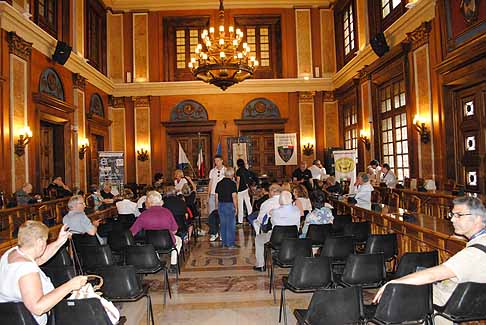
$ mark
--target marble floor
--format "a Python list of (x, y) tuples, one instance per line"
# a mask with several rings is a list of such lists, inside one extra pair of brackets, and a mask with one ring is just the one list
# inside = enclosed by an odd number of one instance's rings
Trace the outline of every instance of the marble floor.
[[(209, 242), (209, 236), (199, 237), (197, 243), (192, 242), (190, 251), (182, 267), (181, 273), (177, 282), (174, 274), (170, 274), (170, 283), (172, 291), (172, 299), (168, 299), (166, 305), (163, 304), (163, 278), (161, 273), (148, 276), (144, 279), (150, 283), (150, 290), (154, 312), (155, 324), (178, 324), (216, 325), (223, 324), (231, 325), (262, 324), (278, 324), (279, 304), (279, 297), (280, 291), (277, 284), (277, 303), (273, 302), (273, 296), (268, 292), (269, 284), (267, 273), (254, 272), (252, 268), (255, 262), (254, 251), (254, 239), (249, 226), (238, 227), (236, 241), (240, 248), (236, 249), (223, 248), (220, 241)], [(145, 299), (135, 303), (128, 303), (121, 306), (121, 314), (127, 317), (127, 325), (133, 325), (146, 324), (146, 304)], [(307, 308), (312, 294), (294, 294), (287, 292), (287, 307), (289, 324), (296, 324), (292, 311), (296, 308)], [(289, 270), (279, 270), (278, 274), (286, 274)], [(368, 297), (373, 293), (367, 293)]]

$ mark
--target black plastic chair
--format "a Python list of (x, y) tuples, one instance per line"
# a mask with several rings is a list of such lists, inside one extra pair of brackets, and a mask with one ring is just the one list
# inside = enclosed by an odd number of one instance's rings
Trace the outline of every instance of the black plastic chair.
[[(269, 271), (269, 268), (267, 268), (267, 262), (271, 256), (272, 250), (279, 250), (282, 243), (284, 239), (293, 238), (298, 238), (298, 230), (297, 226), (281, 226), (275, 225), (277, 226), (273, 226), (271, 236), (269, 242), (264, 244), (264, 253), (265, 267)], [(269, 277), (270, 276), (270, 272), (268, 272)]]
[(63, 325), (67, 324), (72, 325), (84, 325), (88, 324), (97, 325), (113, 325), (99, 299), (95, 298), (87, 298), (89, 299), (69, 300), (61, 300), (52, 310), (49, 325)]
[(136, 220), (136, 218), (134, 214), (118, 214), (117, 218), (117, 222), (121, 224), (123, 230), (128, 230), (133, 224)]
[(83, 268), (87, 271), (93, 271), (101, 267), (104, 267), (114, 265), (113, 255), (109, 246), (107, 245), (102, 245), (100, 246), (81, 246), (80, 250), (82, 259)]
[(58, 287), (76, 276), (76, 271), (73, 266), (52, 266), (54, 267), (48, 266), (49, 267), (42, 266), (41, 268), (46, 275), (50, 278), (52, 283), (53, 283), (54, 287)]
[(385, 261), (392, 263), (391, 268), (392, 271), (395, 271), (398, 252), (397, 234), (393, 233), (392, 234), (376, 235), (370, 235), (366, 243), (365, 249), (364, 253), (369, 254), (380, 253), (380, 252), (384, 254)]
[(352, 236), (354, 240), (355, 246), (356, 251), (362, 252), (364, 249), (364, 245), (365, 245), (369, 235), (371, 234), (371, 225), (369, 221), (362, 222), (354, 222), (347, 224), (345, 224), (344, 229), (344, 236)]
[(146, 230), (145, 235), (145, 240), (147, 244), (152, 244), (157, 253), (159, 254), (171, 256), (172, 251), (176, 251), (177, 256), (176, 273), (176, 281), (180, 273), (180, 262), (179, 255), (176, 248), (175, 244), (172, 240), (169, 230)]
[(358, 286), (345, 288), (329, 289), (316, 291), (313, 295), (311, 301), (307, 310), (299, 309), (294, 309), (294, 314), (297, 319), (298, 324), (317, 325), (337, 325), (361, 323), (364, 317), (363, 313), (362, 298), (362, 289)]
[(484, 320), (486, 319), (486, 283), (465, 282), (461, 284), (460, 282), (444, 306), (433, 305), (436, 312), (433, 317), (441, 316), (455, 323)]
[(72, 237), (74, 243), (76, 248), (78, 249), (82, 246), (99, 246), (101, 245), (97, 237), (98, 236), (92, 236), (88, 234), (73, 234)]
[(346, 259), (350, 254), (354, 254), (355, 250), (354, 245), (353, 238), (349, 236), (343, 236), (341, 237), (331, 237), (327, 238), (323, 247), (320, 254), (322, 256), (330, 257), (333, 273), (337, 274), (341, 273), (343, 267), (345, 263)]
[(397, 267), (397, 271), (389, 276), (390, 279), (396, 279), (415, 272), (417, 271), (417, 268), (428, 268), (433, 267), (438, 265), (438, 251), (431, 251), (429, 252), (413, 252), (405, 253), (400, 259)]
[(337, 236), (345, 235), (344, 234), (344, 228), (346, 224), (348, 224), (352, 223), (352, 216), (350, 215), (339, 215), (334, 218), (333, 223), (333, 234)]
[(312, 243), (313, 247), (322, 247), (324, 244), (326, 239), (331, 236), (332, 230), (332, 224), (310, 224), (307, 231), (306, 238), (312, 240)]
[(375, 288), (379, 287), (384, 283), (386, 275), (385, 268), (385, 263), (383, 253), (378, 253), (376, 254), (353, 254), (348, 256), (344, 269), (344, 271), (341, 277), (338, 281), (339, 285), (346, 286), (354, 286), (358, 285), (364, 288)]
[(282, 268), (290, 268), (294, 265), (294, 261), (296, 257), (300, 256), (307, 257), (312, 257), (312, 241), (308, 239), (285, 239), (282, 243), (280, 250), (272, 254), (272, 261), (270, 277), (270, 283), (269, 292), (271, 293), (273, 289), (274, 302), (276, 302), (275, 286), (274, 279), (274, 271), (275, 266)]
[(143, 285), (137, 276), (136, 271), (134, 266), (128, 265), (126, 266), (115, 266), (99, 269), (98, 274), (103, 277), (104, 283), (101, 289), (105, 298), (113, 302), (132, 302), (137, 301), (145, 296), (147, 300), (147, 323), (154, 325), (153, 313), (151, 299), (149, 293), (149, 285)]
[(386, 286), (380, 301), (378, 305), (364, 306), (365, 317), (367, 321), (377, 324), (381, 324), (418, 323), (430, 323), (433, 312), (432, 301), (432, 288), (430, 284), (426, 285), (412, 285), (391, 283)]
[(128, 246), (135, 245), (135, 241), (132, 234), (129, 230), (124, 230), (120, 232), (117, 232), (113, 231), (109, 234), (108, 239), (108, 244), (113, 252), (115, 252), (121, 254), (126, 247)]
[(316, 290), (328, 288), (332, 283), (332, 272), (329, 258), (323, 257), (316, 258), (314, 257), (305, 257), (299, 256), (295, 258), (294, 264), (289, 273), (288, 277), (286, 276), (282, 277), (282, 284), (279, 314), (279, 323), (281, 322), (282, 314), (283, 312), (284, 320), (284, 324), (287, 324), (286, 298), (285, 293), (287, 289), (295, 293), (306, 293), (315, 292)]
[(164, 304), (166, 304), (166, 299), (167, 291), (169, 294), (169, 298), (171, 298), (170, 282), (169, 281), (168, 272), (165, 261), (160, 261), (155, 250), (153, 246), (149, 244), (141, 246), (128, 246), (125, 251), (125, 262), (127, 265), (131, 265), (135, 267), (136, 272), (140, 274), (153, 274), (158, 272), (162, 270), (164, 273)]
[(69, 266), (73, 265), (73, 263), (66, 246), (63, 246), (58, 250), (54, 256), (50, 258), (47, 262), (43, 264), (43, 266), (50, 267), (58, 267)]
[(0, 323), (8, 325), (38, 325), (37, 321), (34, 318), (29, 310), (25, 306), (23, 302), (9, 302), (5, 303), (0, 303)]

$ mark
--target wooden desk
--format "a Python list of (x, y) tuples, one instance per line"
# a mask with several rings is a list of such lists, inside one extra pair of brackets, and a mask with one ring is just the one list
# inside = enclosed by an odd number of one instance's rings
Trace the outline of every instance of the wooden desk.
[(331, 204), (340, 211), (351, 214), (356, 221), (369, 221), (372, 226), (372, 234), (379, 234), (396, 233), (398, 236), (398, 242), (399, 256), (406, 252), (418, 252), (435, 250), (439, 250), (439, 259), (441, 263), (465, 247), (466, 243), (465, 238), (453, 234), (454, 229), (451, 222), (447, 220), (430, 216), (425, 214), (412, 213), (400, 208), (396, 208), (377, 203), (373, 203), (368, 206), (361, 206), (349, 204), (346, 202), (333, 198), (329, 198)]

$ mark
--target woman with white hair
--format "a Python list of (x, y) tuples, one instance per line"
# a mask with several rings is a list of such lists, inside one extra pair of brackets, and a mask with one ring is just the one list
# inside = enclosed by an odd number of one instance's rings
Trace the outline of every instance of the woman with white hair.
[(64, 244), (70, 235), (65, 224), (60, 230), (57, 240), (47, 246), (48, 231), (48, 227), (41, 222), (29, 220), (22, 224), (19, 229), (18, 236), (18, 246), (12, 248), (5, 252), (0, 261), (0, 302), (16, 302), (21, 301), (32, 314), (38, 323), (42, 325), (47, 323), (47, 312), (51, 309), (60, 301), (74, 290), (79, 290), (87, 281), (87, 276), (77, 276), (55, 289), (50, 280), (39, 267), (53, 256)]
[(300, 220), (301, 214), (300, 210), (297, 206), (293, 205), (292, 194), (288, 191), (282, 191), (280, 195), (279, 200), (280, 207), (277, 208), (270, 211), (271, 221), (273, 226), (280, 225), (278, 226), (295, 225), (299, 228), (300, 226)]

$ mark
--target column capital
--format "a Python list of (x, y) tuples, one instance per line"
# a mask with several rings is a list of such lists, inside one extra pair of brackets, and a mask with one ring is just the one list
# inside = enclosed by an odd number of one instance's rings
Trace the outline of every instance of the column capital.
[(8, 38), (9, 53), (17, 56), (27, 61), (30, 59), (32, 52), (32, 43), (26, 41), (16, 34), (15, 32), (11, 31), (12, 32), (8, 32)]
[(72, 73), (73, 88), (75, 89), (79, 89), (85, 91), (86, 87), (86, 78), (82, 76), (78, 73)]

